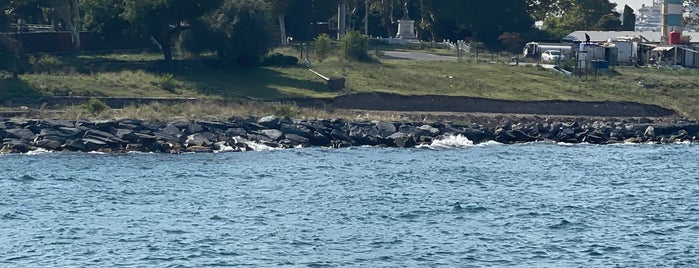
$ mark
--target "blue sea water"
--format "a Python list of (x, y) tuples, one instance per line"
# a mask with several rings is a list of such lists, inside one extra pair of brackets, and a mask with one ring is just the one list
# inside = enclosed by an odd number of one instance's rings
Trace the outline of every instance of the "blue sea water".
[(215, 266), (284, 267), (699, 267), (699, 146), (690, 144), (664, 145), (569, 145), (535, 143), (516, 145), (491, 144), (458, 148), (416, 148), (412, 149), (366, 148), (331, 149), (320, 148), (234, 153), (172, 155), (164, 154), (97, 154), (45, 153), (29, 155), (0, 155), (0, 267), (198, 267)]

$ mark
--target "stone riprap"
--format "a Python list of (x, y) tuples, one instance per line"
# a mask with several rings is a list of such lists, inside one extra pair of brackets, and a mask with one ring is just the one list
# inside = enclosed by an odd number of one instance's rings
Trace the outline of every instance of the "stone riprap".
[(430, 144), (435, 140), (451, 135), (461, 135), (476, 143), (495, 141), (506, 144), (540, 141), (601, 144), (625, 143), (662, 143), (695, 142), (699, 136), (699, 122), (676, 120), (665, 122), (661, 120), (640, 119), (530, 118), (490, 117), (475, 118), (469, 123), (441, 122), (426, 123), (422, 122), (348, 121), (341, 119), (295, 120), (273, 116), (259, 118), (235, 118), (219, 121), (186, 121), (156, 122), (131, 119), (96, 121), (76, 121), (45, 119), (26, 119), (0, 118), (0, 139), (2, 143), (0, 153), (24, 153), (41, 149), (52, 151), (87, 152), (147, 152), (170, 153), (229, 151), (249, 151), (254, 143), (276, 148), (307, 147), (313, 146), (334, 147), (365, 146), (412, 147), (423, 144)]

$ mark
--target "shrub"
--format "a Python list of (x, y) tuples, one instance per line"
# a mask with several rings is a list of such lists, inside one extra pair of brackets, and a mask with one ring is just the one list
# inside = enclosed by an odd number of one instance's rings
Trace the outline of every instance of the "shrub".
[(299, 59), (295, 57), (281, 54), (279, 53), (274, 53), (274, 54), (267, 56), (263, 61), (263, 65), (266, 66), (293, 66), (298, 64)]
[(159, 84), (162, 89), (170, 92), (174, 92), (177, 87), (177, 83), (172, 74), (168, 73), (159, 76)]
[(102, 101), (96, 98), (91, 98), (85, 105), (84, 103), (84, 108), (90, 113), (94, 115), (95, 115), (99, 114), (108, 108), (109, 106)]
[(367, 52), (369, 47), (368, 44), (368, 38), (357, 31), (350, 31), (344, 35), (341, 40), (345, 50), (345, 58), (349, 59), (361, 61), (371, 61), (371, 59)]
[(31, 55), (29, 61), (33, 68), (34, 72), (40, 72), (38, 73), (47, 72), (51, 72), (56, 70), (61, 67), (62, 63), (57, 57), (47, 54), (40, 54), (36, 56)]
[(322, 60), (326, 58), (327, 58), (327, 56), (331, 54), (332, 46), (332, 40), (328, 34), (327, 33), (323, 33), (315, 38), (315, 52), (319, 59)]

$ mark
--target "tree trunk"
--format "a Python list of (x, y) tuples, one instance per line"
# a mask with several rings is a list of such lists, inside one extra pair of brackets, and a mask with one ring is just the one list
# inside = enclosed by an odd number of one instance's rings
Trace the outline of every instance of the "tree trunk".
[(278, 17), (280, 30), (281, 44), (283, 45), (287, 45), (288, 43), (286, 31), (285, 26), (285, 15), (282, 13), (281, 15), (280, 13)]
[[(70, 33), (74, 47), (77, 51), (81, 50), (81, 44), (79, 32), (78, 27), (74, 21), (80, 21), (79, 16), (77, 4), (77, 0), (72, 0), (59, 3), (53, 4), (58, 16), (65, 22), (67, 28)], [(76, 7), (70, 7), (75, 3)]]

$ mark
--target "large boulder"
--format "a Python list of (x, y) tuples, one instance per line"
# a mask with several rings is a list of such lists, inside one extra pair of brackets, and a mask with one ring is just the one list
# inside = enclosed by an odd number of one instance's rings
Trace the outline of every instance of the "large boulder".
[(407, 148), (413, 147), (416, 145), (416, 141), (414, 135), (412, 134), (408, 134), (400, 132), (397, 132), (387, 137), (388, 142), (389, 142), (388, 146)]
[(306, 126), (298, 124), (282, 124), (280, 128), (280, 129), (285, 135), (292, 134), (300, 136), (309, 139), (313, 137), (313, 130), (312, 130)]
[(5, 134), (4, 136), (9, 138), (13, 138), (25, 141), (32, 141), (36, 138), (36, 134), (30, 130), (29, 129), (21, 128), (18, 128), (14, 129), (8, 129), (4, 130)]
[(271, 116), (267, 116), (260, 118), (256, 123), (267, 128), (274, 129), (278, 129), (280, 125), (281, 119), (281, 118), (275, 115), (269, 115)]
[(349, 134), (351, 140), (354, 145), (377, 145), (381, 144), (380, 135), (379, 131), (376, 127), (372, 125), (360, 124), (355, 124), (350, 127)]
[(185, 147), (198, 146), (211, 146), (215, 141), (216, 143), (215, 137), (217, 137), (213, 134), (209, 132), (204, 132), (202, 133), (197, 133), (189, 135), (184, 143)]
[(63, 145), (65, 141), (62, 141), (54, 140), (50, 138), (45, 138), (36, 142), (35, 141), (35, 146), (46, 149), (55, 151), (56, 150), (60, 149)]
[(2, 149), (0, 149), (0, 154), (19, 153), (26, 153), (30, 151), (35, 149), (35, 148), (28, 144), (22, 141), (16, 140), (8, 142), (7, 142), (2, 145)]
[(277, 141), (281, 139), (284, 135), (280, 130), (274, 129), (267, 129), (263, 130), (260, 130), (259, 133), (266, 136), (273, 141)]
[(280, 140), (280, 146), (281, 145), (288, 148), (293, 147), (297, 147), (299, 146), (306, 147), (310, 146), (310, 140), (307, 138), (299, 135), (293, 134), (285, 134), (285, 140), (284, 138), (281, 142)]
[(376, 129), (378, 130), (380, 137), (388, 137), (397, 131), (397, 130), (394, 124), (390, 122), (389, 122), (380, 121), (375, 123)]

